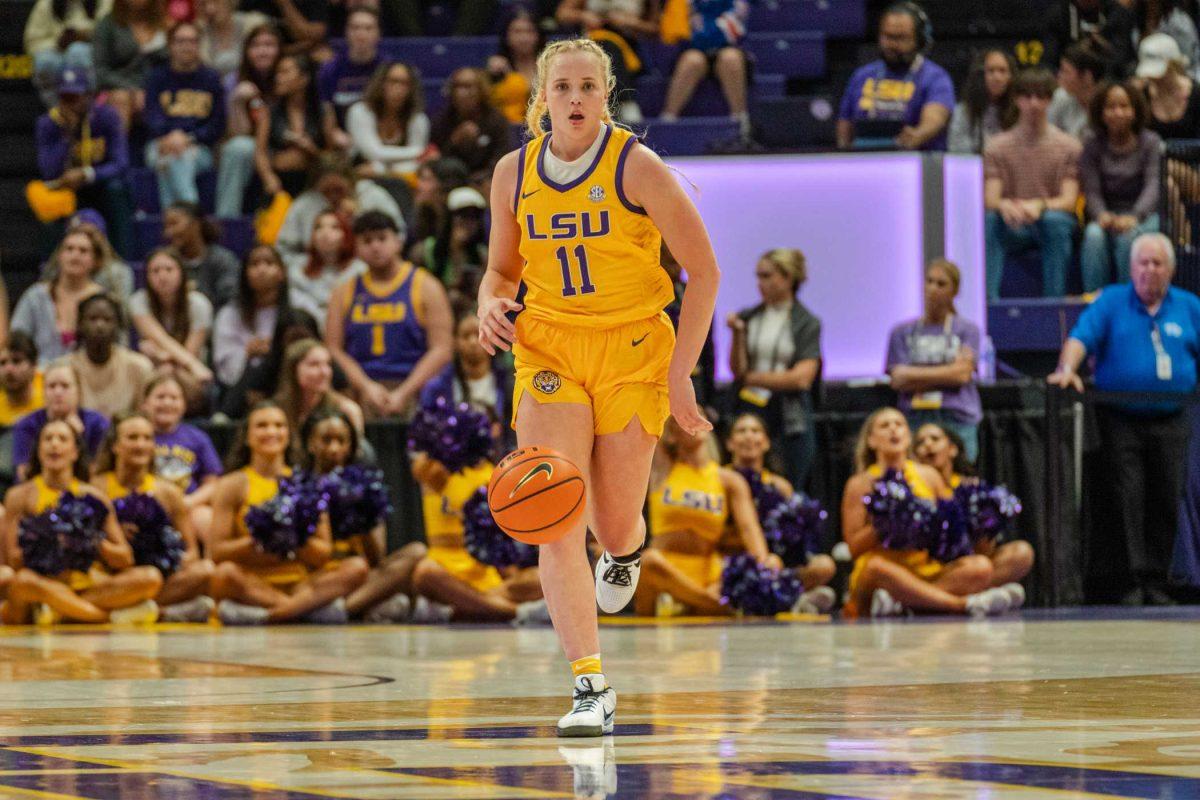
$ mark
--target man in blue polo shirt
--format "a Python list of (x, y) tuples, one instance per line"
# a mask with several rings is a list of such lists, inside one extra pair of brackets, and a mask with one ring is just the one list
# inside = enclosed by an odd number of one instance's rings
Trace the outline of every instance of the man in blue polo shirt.
[(923, 54), (931, 44), (928, 19), (920, 8), (911, 2), (898, 2), (888, 7), (880, 18), (879, 43), (882, 58), (859, 68), (853, 74), (842, 97), (837, 125), (837, 145), (841, 149), (886, 146), (909, 150), (945, 151), (947, 146), (947, 127), (955, 101), (953, 83), (948, 73)]
[[(1148, 392), (1193, 392), (1197, 382), (1197, 359), (1200, 354), (1200, 297), (1169, 285), (1176, 267), (1172, 243), (1160, 233), (1139, 235), (1131, 249), (1131, 283), (1109, 286), (1080, 317), (1062, 350), (1057, 370), (1047, 379), (1050, 384), (1084, 390), (1077, 370), (1087, 355), (1095, 358), (1095, 385), (1100, 390)], [(1165, 588), (1177, 527), (1177, 509), (1183, 482), (1189, 432), (1188, 417), (1179, 405), (1170, 403), (1097, 405), (1097, 415), (1110, 478), (1125, 540), (1131, 586), (1123, 601), (1128, 604), (1168, 604), (1172, 601)]]

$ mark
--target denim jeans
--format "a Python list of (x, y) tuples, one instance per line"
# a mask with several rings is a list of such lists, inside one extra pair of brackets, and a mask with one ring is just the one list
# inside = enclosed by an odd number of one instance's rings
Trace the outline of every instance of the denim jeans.
[(988, 211), (985, 220), (987, 282), (987, 295), (989, 300), (999, 299), (1006, 254), (1034, 247), (1039, 249), (1042, 257), (1043, 295), (1048, 297), (1061, 296), (1065, 293), (1066, 272), (1071, 258), (1076, 219), (1075, 215), (1055, 210), (1046, 210), (1035, 223), (1019, 228), (1010, 228), (997, 211)]
[(215, 211), (218, 217), (229, 218), (242, 216), (244, 194), (254, 172), (255, 141), (252, 136), (234, 136), (221, 145), (216, 187)]
[(1130, 280), (1130, 257), (1133, 240), (1142, 233), (1159, 231), (1159, 215), (1155, 213), (1147, 216), (1145, 220), (1126, 233), (1118, 234), (1106, 231), (1096, 222), (1089, 223), (1085, 229), (1081, 249), (1081, 268), (1084, 292), (1096, 291), (1112, 282), (1112, 266), (1116, 266), (1116, 282), (1124, 283)]
[(68, 46), (64, 52), (52, 48), (39, 51), (33, 57), (33, 82), (44, 105), (51, 108), (57, 104), (59, 76), (63, 69), (69, 67), (85, 71), (94, 84), (93, 55), (92, 45), (87, 42), (77, 41)]
[(156, 140), (147, 144), (145, 160), (147, 166), (155, 169), (157, 173), (157, 181), (161, 208), (164, 212), (170, 205), (178, 201), (199, 203), (199, 196), (196, 178), (199, 173), (209, 170), (213, 167), (213, 158), (210, 150), (202, 145), (191, 145), (182, 154), (165, 157), (159, 155)]

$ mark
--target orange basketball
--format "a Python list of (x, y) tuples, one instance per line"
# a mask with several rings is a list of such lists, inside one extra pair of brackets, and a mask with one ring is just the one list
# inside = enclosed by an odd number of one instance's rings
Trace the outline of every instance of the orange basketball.
[(511, 537), (524, 543), (537, 545), (558, 541), (581, 521), (586, 507), (586, 487), (581, 473), (574, 463), (551, 448), (534, 446), (516, 450), (504, 457), (495, 468), (488, 489), (489, 506), (497, 525)]

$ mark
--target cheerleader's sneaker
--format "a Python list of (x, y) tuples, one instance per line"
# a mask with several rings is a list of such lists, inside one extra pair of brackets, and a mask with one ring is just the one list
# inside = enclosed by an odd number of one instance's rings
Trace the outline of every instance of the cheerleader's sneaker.
[(997, 588), (990, 588), (981, 592), (967, 596), (965, 600), (967, 613), (975, 617), (993, 616), (1002, 614), (1010, 609), (1010, 597), (1004, 590)]
[(885, 589), (876, 589), (872, 596), (870, 616), (874, 618), (883, 618), (905, 616), (906, 608), (899, 602)]
[(349, 619), (344, 599), (339, 597), (327, 604), (310, 611), (301, 618), (301, 622), (320, 625), (346, 625)]
[(603, 800), (617, 793), (617, 775), (614, 745), (611, 738), (604, 738), (600, 743), (588, 742), (565, 745), (558, 748), (558, 752), (571, 768), (573, 773), (574, 797), (589, 800)]
[(366, 614), (364, 618), (366, 622), (376, 624), (401, 623), (408, 620), (412, 612), (412, 603), (409, 597), (402, 592), (400, 592), (372, 607)]
[(597, 562), (595, 569), (596, 599), (600, 609), (606, 613), (614, 614), (621, 611), (633, 598), (640, 574), (641, 559), (640, 555), (629, 561), (617, 561), (606, 550)]
[(1022, 584), (1015, 582), (1011, 582), (998, 587), (1000, 591), (1004, 592), (1008, 597), (1010, 610), (1020, 609), (1024, 604), (1026, 600), (1026, 593)]
[(268, 621), (269, 613), (267, 609), (237, 602), (229, 599), (224, 599), (217, 605), (217, 613), (220, 620), (224, 625), (233, 626), (264, 625)]
[(832, 609), (836, 601), (836, 592), (829, 586), (819, 586), (801, 595), (792, 609), (792, 613), (803, 614), (826, 614)]
[(212, 597), (201, 595), (189, 600), (165, 606), (161, 610), (159, 619), (163, 622), (183, 622), (202, 623), (207, 622), (216, 605)]
[(423, 596), (418, 596), (414, 605), (409, 622), (413, 624), (446, 624), (450, 622), (453, 615), (453, 608), (448, 605), (434, 602)]
[(557, 722), (557, 735), (561, 737), (596, 737), (612, 734), (615, 719), (616, 693), (607, 683), (603, 674), (588, 674), (575, 677), (572, 709)]
[(516, 608), (516, 615), (513, 621), (513, 625), (519, 627), (552, 625), (552, 619), (547, 604), (544, 599), (519, 603)]
[(111, 611), (109, 621), (115, 625), (141, 625), (152, 624), (157, 621), (159, 614), (159, 608), (155, 601), (149, 599), (129, 607)]

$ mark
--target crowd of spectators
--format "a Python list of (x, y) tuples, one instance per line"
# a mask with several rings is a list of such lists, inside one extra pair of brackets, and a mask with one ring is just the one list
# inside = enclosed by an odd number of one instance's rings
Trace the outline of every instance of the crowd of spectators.
[[(614, 116), (627, 125), (643, 122), (635, 84), (649, 40), (683, 43), (666, 88), (662, 120), (679, 117), (703, 79), (714, 76), (744, 142), (751, 138), (748, 94), (752, 64), (740, 44), (751, 18), (742, 0), (576, 0), (507, 7), (502, 19), (491, 2), (463, 0), (456, 5), (456, 34), (497, 33), (495, 54), (482, 63), (459, 65), (439, 87), (382, 38), (419, 35), (420, 4), (404, 0), (326, 3), (315, 0), (38, 0), (25, 33), (45, 111), (36, 128), (40, 180), (30, 187), (29, 200), (55, 244), (38, 281), (18, 298), (0, 355), (0, 426), (11, 430), (3, 465), (14, 480), (26, 478), (45, 423), (65, 419), (92, 455), (121, 415), (141, 409), (154, 427), (156, 470), (181, 483), (201, 554), (209, 554), (220, 465), (201, 431), (182, 420), (218, 413), (237, 421), (273, 397), (294, 436), (331, 408), (345, 418), (361, 451), (368, 420), (406, 418), (440, 399), (488, 405), (502, 422), (509, 416), (511, 371), (476, 347), (472, 302), (486, 262), (490, 172), (498, 159), (519, 143), (512, 128), (524, 122), (539, 51), (549, 34), (580, 33), (597, 41), (614, 60)], [(1196, 29), (1184, 3), (1071, 0), (1054, 16), (1052, 53), (1057, 72), (1020, 66), (1003, 48), (980, 52), (966, 75), (954, 77), (931, 59), (932, 25), (918, 4), (889, 5), (878, 24), (881, 58), (856, 69), (841, 98), (837, 146), (977, 153), (984, 162), (988, 297), (999, 298), (1006, 258), (1015, 250), (1040, 249), (1044, 293), (1062, 296), (1076, 262), (1085, 292), (1130, 279), (1134, 240), (1158, 229), (1164, 214), (1185, 221), (1198, 182), (1185, 163), (1162, 165), (1163, 140), (1194, 137), (1200, 128)], [(736, 460), (756, 423), (763, 430), (765, 460), (797, 491), (808, 485), (818, 450), (813, 414), (821, 373), (821, 322), (798, 297), (810, 268), (799, 249), (779, 248), (763, 252), (754, 270), (762, 302), (730, 316), (732, 390), (728, 404), (718, 400), (711, 346), (694, 377), (701, 402), (724, 411), (730, 458)], [(935, 426), (963, 464), (976, 459), (982, 410), (975, 377), (982, 346), (979, 328), (954, 308), (961, 275), (953, 263), (935, 260), (926, 269), (924, 314), (898, 323), (880, 349), (907, 437), (904, 448), (859, 465), (903, 466), (922, 430)], [(866, 606), (877, 589), (891, 594), (879, 609), (975, 610), (1002, 600), (963, 599), (1018, 581), (1031, 567), (980, 553), (932, 593), (895, 582), (886, 565), (860, 577)], [(153, 171), (163, 247), (135, 249), (135, 188), (129, 174), (140, 165)], [(447, 602), (443, 575), (407, 562), (407, 586), (430, 586), (429, 602)], [(255, 240), (235, 254), (220, 225), (253, 217)], [(472, 604), (476, 618), (515, 618), (520, 582), (503, 603)], [(1161, 601), (1155, 559), (1141, 559), (1143, 600)], [(427, 494), (441, 492), (447, 477), (425, 461), (415, 471)], [(878, 545), (856, 529), (845, 536), (856, 557)], [(882, 436), (889, 417), (869, 420), (862, 441)], [(1103, 346), (1103, 335), (1091, 328), (1081, 339), (1089, 355)], [(345, 600), (365, 581), (366, 569), (340, 583)], [(442, 92), (438, 113), (428, 111), (427, 92)], [(832, 577), (811, 573), (804, 588), (816, 589)], [(674, 458), (689, 446), (677, 437), (668, 443)], [(663, 261), (681, 294), (678, 265)]]

